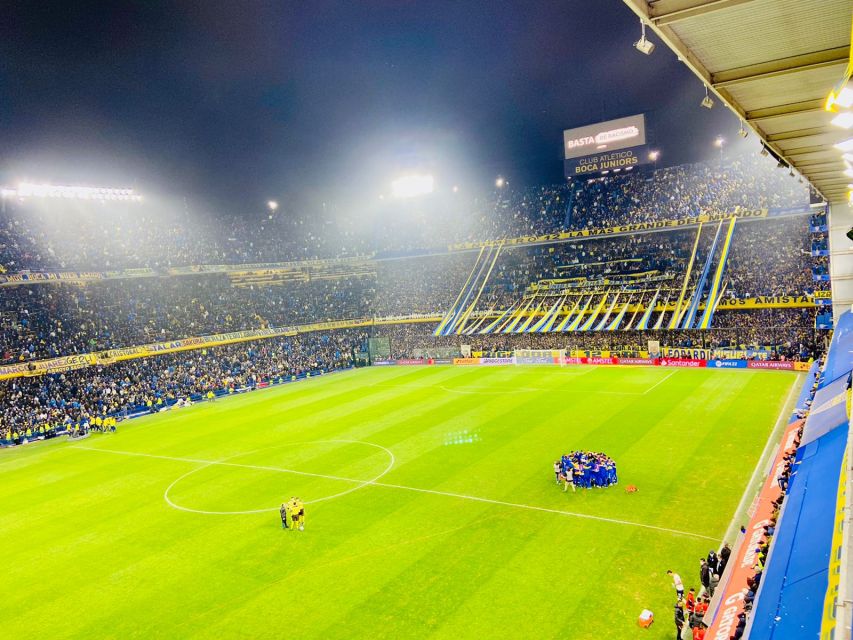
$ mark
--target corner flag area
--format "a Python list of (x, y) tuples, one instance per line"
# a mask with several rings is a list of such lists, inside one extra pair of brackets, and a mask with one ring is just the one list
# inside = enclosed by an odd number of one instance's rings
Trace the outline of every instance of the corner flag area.
[[(431, 367), (375, 367), (326, 376), (137, 419), (111, 434), (0, 451), (4, 507), (0, 515), (3, 547), (15, 557), (4, 566), (0, 627), (7, 638), (111, 637), (124, 638), (281, 638), (295, 628), (302, 638), (526, 637), (524, 629), (536, 629), (536, 638), (671, 638), (672, 585), (665, 569), (678, 570), (687, 588), (700, 586), (697, 559), (720, 547), (775, 425), (787, 417), (804, 375), (779, 371), (668, 370), (655, 367)], [(604, 451), (619, 464), (618, 486), (567, 493), (554, 483), (553, 461), (573, 450)], [(282, 531), (278, 508), (293, 495), (305, 502), (305, 532)], [(636, 616), (648, 608), (662, 623), (641, 630)]]

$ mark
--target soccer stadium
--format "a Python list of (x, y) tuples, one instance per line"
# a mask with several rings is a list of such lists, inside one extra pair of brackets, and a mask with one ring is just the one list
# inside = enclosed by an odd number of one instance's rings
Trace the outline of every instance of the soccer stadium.
[(850, 639), (853, 628), (851, 377), (853, 373), (853, 72), (850, 0), (610, 0), (538, 3), (276, 3), (263, 0), (248, 5), (167, 3), (11, 8), (2, 32), (0, 205), (0, 542), (8, 557), (0, 577), (0, 635), (5, 638), (509, 638), (753, 640)]

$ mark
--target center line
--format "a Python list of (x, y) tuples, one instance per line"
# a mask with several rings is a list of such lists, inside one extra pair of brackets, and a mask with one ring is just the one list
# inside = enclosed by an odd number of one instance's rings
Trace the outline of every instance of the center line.
[(438, 495), (520, 509), (551, 513), (567, 516), (664, 532), (677, 535), (719, 542), (718, 538), (695, 533), (647, 524), (582, 513), (492, 499), (464, 494), (394, 484), (376, 481), (367, 482), (363, 480), (295, 470), (286, 468), (251, 465), (153, 454), (97, 448), (71, 444), (71, 448), (121, 455), (142, 457), (198, 464), (245, 468), (269, 471), (355, 483), (370, 486), (410, 491), (427, 494)]

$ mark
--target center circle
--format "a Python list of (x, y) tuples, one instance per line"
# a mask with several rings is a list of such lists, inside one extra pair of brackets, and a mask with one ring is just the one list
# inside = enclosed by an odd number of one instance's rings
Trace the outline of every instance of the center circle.
[[(228, 468), (248, 469), (258, 471), (266, 471), (283, 474), (352, 483), (354, 486), (339, 492), (303, 501), (306, 504), (313, 504), (341, 497), (378, 481), (392, 469), (395, 463), (395, 457), (389, 449), (377, 444), (358, 440), (321, 440), (287, 443), (239, 453), (220, 460), (212, 461), (189, 471), (176, 478), (166, 489), (163, 496), (168, 505), (178, 510), (208, 515), (241, 515), (279, 511), (279, 506), (265, 508), (241, 510), (211, 510), (197, 509), (179, 504), (170, 495), (174, 488), (184, 480), (204, 470), (217, 466)], [(290, 468), (236, 463), (231, 461), (239, 458), (249, 456), (256, 453), (289, 447), (312, 445), (332, 444), (363, 445), (383, 452), (387, 459), (387, 465), (379, 474), (365, 480), (334, 475), (308, 472)]]

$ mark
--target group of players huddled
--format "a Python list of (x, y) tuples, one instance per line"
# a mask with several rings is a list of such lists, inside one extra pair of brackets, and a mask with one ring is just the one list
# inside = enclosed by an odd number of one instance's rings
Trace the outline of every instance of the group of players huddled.
[(618, 483), (617, 469), (615, 463), (610, 457), (603, 453), (588, 451), (575, 451), (564, 455), (554, 463), (555, 480), (557, 485), (563, 484), (565, 492), (570, 486), (574, 492), (578, 486), (585, 489), (606, 487)]
[(297, 530), (304, 531), (305, 516), (304, 503), (299, 497), (293, 497), (287, 502), (282, 504), (280, 508), (280, 514), (283, 529)]

